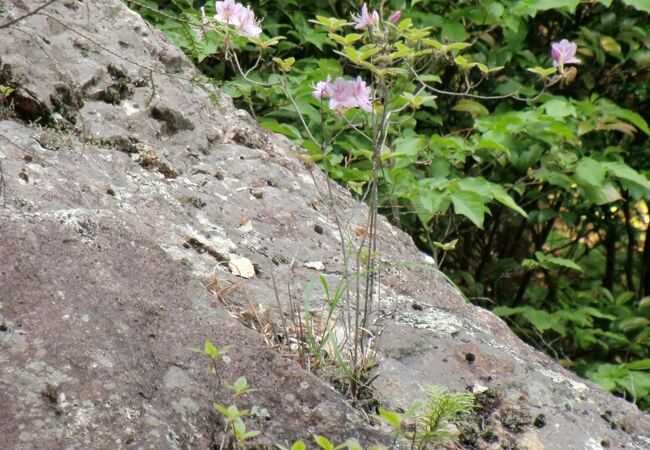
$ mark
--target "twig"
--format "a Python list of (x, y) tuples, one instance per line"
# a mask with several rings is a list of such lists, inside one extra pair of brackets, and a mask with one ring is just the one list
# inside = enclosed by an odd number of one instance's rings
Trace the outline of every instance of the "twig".
[(45, 13), (38, 13), (55, 21), (62, 26), (93, 44), (113, 56), (152, 73), (156, 73), (189, 82), (194, 82), (194, 78), (189, 78), (177, 75), (178, 74), (172, 74), (150, 67), (144, 65), (123, 56), (113, 51), (102, 45), (95, 40), (89, 37), (63, 22), (55, 17)]
[(58, 0), (49, 0), (44, 4), (29, 12), (15, 19), (9, 21), (3, 24), (0, 24), (0, 29), (6, 28), (28, 17), (38, 13), (38, 12), (47, 7), (53, 3)]
[(184, 19), (180, 17), (171, 15), (147, 5), (135, 0), (126, 0), (127, 3), (132, 3), (140, 7), (148, 10), (156, 14), (171, 20), (178, 21), (176, 22), (187, 24), (193, 26), (197, 26), (194, 22)]
[(432, 92), (442, 95), (473, 98), (484, 100), (494, 100), (507, 99), (511, 98), (518, 101), (529, 103), (534, 101), (541, 97), (546, 91), (550, 87), (558, 83), (563, 79), (560, 75), (552, 79), (550, 83), (546, 84), (538, 94), (532, 97), (528, 98), (519, 97), (517, 94), (507, 94), (495, 96), (485, 96), (476, 94), (472, 94), (468, 92), (457, 92), (440, 90), (423, 81), (419, 75), (409, 63), (409, 69), (421, 85)]
[(0, 195), (2, 198), (2, 205), (4, 208), (5, 204), (6, 198), (5, 191), (6, 193), (6, 188), (2, 163), (2, 161), (0, 158)]
[(276, 301), (282, 321), (284, 334), (284, 340), (283, 338), (284, 343), (287, 347), (289, 346), (288, 341), (288, 328), (283, 310), (279, 296), (273, 269), (273, 263), (274, 262), (270, 261), (270, 270), (273, 288)]

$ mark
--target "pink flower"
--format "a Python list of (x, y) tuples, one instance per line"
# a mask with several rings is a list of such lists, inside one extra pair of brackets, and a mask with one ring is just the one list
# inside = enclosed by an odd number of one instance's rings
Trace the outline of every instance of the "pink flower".
[(352, 82), (353, 90), (353, 96), (356, 102), (356, 106), (368, 112), (372, 111), (371, 94), (371, 90), (366, 85), (365, 81), (363, 81), (361, 77), (357, 76), (356, 80)]
[(216, 7), (217, 13), (214, 17), (215, 20), (235, 27), (238, 34), (250, 37), (257, 37), (261, 34), (262, 30), (260, 26), (261, 20), (256, 19), (255, 15), (249, 6), (245, 7), (239, 3), (235, 3), (234, 0), (216, 1)]
[(325, 81), (321, 81), (317, 83), (314, 89), (313, 94), (316, 99), (321, 100), (330, 96), (329, 91), (331, 88), (331, 75), (328, 75)]
[(345, 109), (357, 107), (369, 112), (373, 110), (371, 99), (372, 94), (371, 90), (359, 75), (355, 80), (346, 80), (341, 77), (337, 78), (332, 84), (330, 74), (327, 79), (316, 84), (313, 93), (314, 97), (320, 100), (326, 98), (330, 98), (329, 105), (330, 109), (341, 111)]
[(227, 0), (223, 1), (217, 1), (215, 5), (217, 13), (214, 18), (220, 22), (227, 24), (232, 24), (237, 25), (238, 21), (239, 23), (238, 17), (244, 6), (239, 3), (235, 3), (234, 0)]
[(356, 22), (355, 29), (362, 29), (367, 27), (371, 27), (379, 23), (380, 18), (378, 12), (374, 10), (370, 15), (367, 6), (365, 2), (362, 7), (361, 16), (352, 15), (354, 21)]
[(388, 21), (388, 22), (392, 24), (396, 24), (399, 20), (401, 16), (401, 11), (399, 10), (394, 12), (389, 16)]
[(565, 39), (563, 39), (559, 42), (552, 43), (551, 48), (551, 54), (553, 61), (553, 66), (562, 68), (566, 64), (578, 64), (581, 62), (575, 55), (577, 49), (577, 45)]
[(356, 100), (353, 94), (353, 85), (348, 81), (340, 77), (338, 77), (328, 90), (330, 95), (330, 99), (329, 106), (331, 109), (338, 110), (349, 108), (357, 106)]
[(249, 5), (246, 9), (242, 9), (238, 15), (239, 22), (236, 26), (237, 32), (241, 35), (251, 37), (259, 37), (262, 30), (260, 26), (261, 21), (257, 20)]

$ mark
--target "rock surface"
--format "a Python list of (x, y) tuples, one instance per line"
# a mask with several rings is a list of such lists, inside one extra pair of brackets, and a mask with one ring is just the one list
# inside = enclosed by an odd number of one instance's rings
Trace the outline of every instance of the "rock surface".
[[(198, 74), (180, 51), (117, 0), (96, 1), (60, 1), (0, 31), (0, 84), (14, 88), (12, 109), (0, 108), (0, 297), (0, 439), (11, 449), (98, 448), (219, 448), (223, 427), (210, 404), (228, 402), (228, 394), (206, 370), (205, 361), (189, 350), (209, 338), (218, 345), (233, 344), (229, 363), (221, 366), (221, 379), (229, 382), (244, 374), (258, 391), (246, 394), (244, 404), (256, 410), (249, 427), (264, 431), (257, 444), (286, 443), (318, 432), (339, 441), (354, 436), (366, 445), (389, 440), (368, 425), (333, 390), (263, 344), (263, 336), (244, 327), (231, 313), (236, 306), (251, 314), (267, 310), (279, 322), (273, 279), (285, 313), (290, 299), (301, 304), (307, 282), (320, 273), (334, 284), (342, 272), (339, 234), (326, 199), (327, 182), (322, 173), (299, 159), (300, 150), (283, 138), (263, 130), (225, 96), (197, 82)], [(455, 390), (474, 389), (482, 409), (462, 433), (462, 448), (577, 449), (650, 448), (650, 419), (630, 404), (569, 373), (513, 335), (499, 318), (468, 303), (436, 272), (408, 266), (382, 272), (375, 317), (379, 366), (375, 368), (377, 396), (390, 407), (405, 407), (421, 396), (420, 385), (437, 384)], [(378, 228), (380, 260), (385, 263), (424, 262), (410, 238), (381, 219)], [(364, 235), (367, 209), (334, 185), (334, 207), (353, 239)], [(36, 3), (8, 0), (0, 25), (24, 14)], [(323, 300), (313, 296), (313, 306), (320, 307)]]

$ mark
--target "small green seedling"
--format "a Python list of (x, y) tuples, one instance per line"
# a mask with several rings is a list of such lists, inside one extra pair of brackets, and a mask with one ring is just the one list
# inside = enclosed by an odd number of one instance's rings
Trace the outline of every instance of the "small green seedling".
[(254, 391), (257, 389), (252, 389), (248, 384), (247, 379), (243, 376), (237, 379), (232, 385), (226, 383), (226, 387), (233, 392), (235, 397), (235, 401), (238, 401), (241, 396), (246, 393)]
[(224, 356), (227, 351), (233, 346), (231, 345), (226, 345), (220, 348), (215, 347), (209, 340), (205, 340), (203, 351), (202, 349), (192, 348), (191, 351), (201, 354), (209, 359), (208, 373), (213, 374), (218, 378), (219, 387), (221, 384), (221, 380), (217, 371), (217, 365), (220, 360), (224, 360)]
[(276, 447), (281, 450), (306, 450), (306, 446), (302, 440), (300, 440), (296, 442), (289, 448), (288, 448), (279, 444), (276, 444)]
[(246, 431), (246, 425), (243, 420), (239, 418), (232, 424), (232, 428), (236, 439), (240, 445), (244, 446), (246, 441), (259, 435), (262, 432), (258, 430)]

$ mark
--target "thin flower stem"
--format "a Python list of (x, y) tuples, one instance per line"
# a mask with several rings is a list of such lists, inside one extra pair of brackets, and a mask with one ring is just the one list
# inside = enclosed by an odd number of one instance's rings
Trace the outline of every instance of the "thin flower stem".
[(495, 96), (485, 96), (476, 94), (472, 94), (468, 92), (457, 92), (441, 90), (434, 87), (422, 80), (418, 73), (414, 70), (413, 66), (409, 64), (409, 69), (421, 85), (432, 92), (442, 95), (473, 98), (484, 100), (498, 100), (511, 98), (515, 100), (530, 103), (535, 101), (541, 97), (546, 91), (550, 87), (560, 82), (563, 78), (559, 76), (554, 77), (549, 83), (545, 84), (540, 92), (534, 96), (529, 98), (520, 97), (515, 94), (507, 94)]
[(319, 141), (315, 138), (309, 127), (306, 122), (305, 119), (293, 97), (290, 93), (288, 88), (284, 80), (281, 77), (279, 83), (281, 85), (285, 94), (290, 100), (298, 116), (301, 123), (308, 135), (310, 139), (315, 145), (319, 147), (320, 145)]
[(367, 140), (372, 143), (373, 139), (359, 129), (357, 125), (353, 124), (350, 120), (345, 117), (344, 118), (344, 119), (349, 127), (353, 128), (356, 131)]

